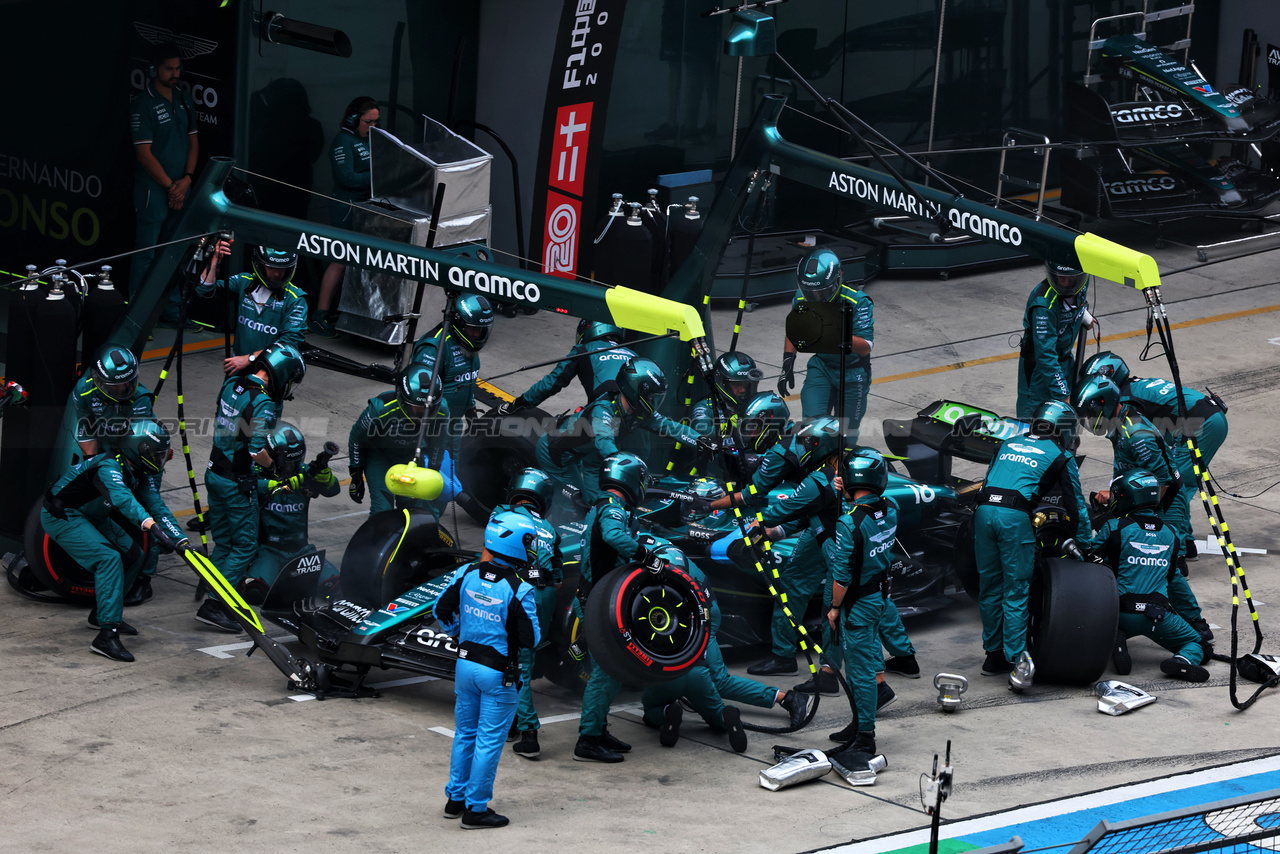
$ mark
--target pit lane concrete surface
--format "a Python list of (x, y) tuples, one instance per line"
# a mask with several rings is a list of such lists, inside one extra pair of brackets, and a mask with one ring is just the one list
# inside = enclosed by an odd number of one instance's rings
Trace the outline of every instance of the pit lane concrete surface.
[[(609, 722), (612, 732), (635, 745), (624, 764), (604, 766), (571, 761), (580, 703), (566, 691), (543, 681), (535, 684), (543, 754), (531, 762), (504, 751), (492, 806), (513, 820), (507, 829), (458, 837), (458, 823), (441, 819), (453, 724), (451, 684), (390, 670), (369, 680), (383, 685), (380, 699), (315, 701), (288, 689), (283, 676), (261, 655), (244, 658), (244, 637), (218, 633), (193, 621), (195, 577), (173, 557), (164, 557), (152, 600), (124, 614), (142, 634), (126, 641), (138, 662), (120, 664), (91, 654), (84, 609), (33, 603), (6, 589), (1, 595), (0, 804), (5, 851), (214, 851), (403, 852), (429, 850), (594, 852), (603, 850), (796, 852), (869, 839), (865, 850), (889, 850), (905, 843), (874, 838), (928, 826), (919, 797), (920, 776), (950, 739), (957, 784), (943, 816), (956, 820), (1280, 753), (1274, 690), (1243, 714), (1228, 701), (1228, 667), (1215, 662), (1208, 684), (1194, 686), (1163, 679), (1157, 665), (1167, 654), (1143, 639), (1130, 643), (1135, 667), (1128, 681), (1157, 695), (1157, 703), (1116, 719), (1098, 713), (1090, 688), (1038, 685), (1021, 698), (1008, 692), (1004, 679), (979, 676), (982, 653), (977, 605), (960, 593), (948, 609), (908, 622), (925, 679), (889, 678), (899, 700), (881, 713), (876, 735), (890, 765), (871, 788), (852, 789), (835, 776), (772, 794), (757, 785), (758, 773), (773, 763), (772, 744), (827, 747), (827, 735), (849, 721), (846, 700), (824, 698), (813, 724), (799, 735), (752, 735), (747, 754), (738, 755), (689, 713), (679, 745), (664, 750), (636, 714), (637, 693), (620, 694)], [(1017, 345), (1025, 299), (1041, 271), (1027, 267), (977, 275), (878, 279), (868, 287), (876, 306), (875, 376), (862, 441), (883, 449), (882, 418), (906, 418), (940, 397), (1013, 412)], [(1223, 487), (1250, 496), (1280, 478), (1275, 429), (1280, 293), (1274, 253), (1201, 266), (1183, 249), (1155, 251), (1163, 270), (1193, 266), (1164, 283), (1185, 385), (1214, 388), (1230, 404), (1230, 436), (1212, 468)], [(1222, 499), (1236, 545), (1268, 551), (1243, 557), (1264, 633), (1277, 633), (1276, 526), (1280, 489), (1251, 500)], [(326, 438), (345, 446), (347, 430), (378, 385), (313, 368), (285, 413), (306, 431), (312, 456)], [(502, 319), (482, 356), (484, 377), (563, 354), (572, 342), (575, 319), (546, 314)], [(1142, 295), (1099, 281), (1092, 293), (1105, 344), (1127, 358), (1136, 375), (1168, 376), (1165, 361), (1138, 362), (1145, 340)], [(194, 459), (203, 467), (220, 371), (220, 348), (185, 357)], [(1204, 552), (1204, 511), (1192, 506), (1203, 555), (1192, 566), (1192, 583), (1224, 650), (1230, 638), (1231, 591), (1224, 561)], [(311, 538), (335, 563), (367, 512), (344, 492), (312, 503)], [(781, 351), (784, 304), (748, 313), (740, 347), (761, 362), (771, 387)], [(1105, 487), (1111, 471), (1109, 443), (1085, 435), (1082, 477), (1087, 491)], [(960, 712), (938, 712), (930, 677), (940, 671), (959, 672), (970, 679)], [(165, 474), (166, 497), (174, 510), (190, 512), (190, 497), (180, 456)], [(331, 348), (367, 360), (390, 361), (378, 349), (343, 338)], [(461, 514), (444, 520), (468, 547), (479, 545), (479, 529)], [(733, 311), (713, 312), (717, 345), (729, 344)], [(730, 651), (730, 666), (741, 674), (764, 650)], [(746, 709), (746, 720), (782, 726), (781, 710)], [(496, 382), (516, 394), (541, 374), (535, 370)], [(576, 388), (546, 405), (556, 412), (582, 401)], [(1246, 611), (1241, 608), (1242, 645), (1252, 646)], [(143, 380), (153, 383), (161, 363), (144, 364)], [(166, 393), (156, 409), (174, 415), (174, 397)], [(786, 689), (802, 676), (767, 680)], [(347, 477), (345, 458), (333, 462), (339, 477)]]

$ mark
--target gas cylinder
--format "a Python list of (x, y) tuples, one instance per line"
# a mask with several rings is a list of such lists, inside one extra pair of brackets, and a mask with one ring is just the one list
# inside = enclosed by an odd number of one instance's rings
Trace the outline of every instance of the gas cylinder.
[[(10, 486), (0, 491), (0, 529), (16, 533), (22, 530), (27, 509), (26, 484), (30, 467), (29, 450), (31, 431), (31, 407), (27, 406), (9, 407), (0, 432), (0, 482)], [(43, 300), (44, 296), (36, 280), (38, 269), (35, 265), (26, 265), (27, 280), (9, 298), (5, 377), (18, 382), (29, 389), (36, 376), (35, 363), (36, 339), (32, 317), (34, 307)]]
[(652, 238), (642, 219), (638, 202), (627, 203), (630, 213), (620, 222), (615, 218), (611, 227), (600, 236), (595, 246), (597, 279), (606, 284), (623, 286), (649, 292), (652, 272)]
[(82, 365), (88, 365), (123, 319), (126, 312), (126, 304), (124, 298), (116, 289), (111, 279), (112, 266), (103, 265), (97, 279), (96, 285), (90, 289), (84, 300), (81, 358)]
[(660, 294), (664, 288), (668, 278), (667, 249), (667, 219), (657, 201), (658, 190), (650, 188), (648, 192), (649, 197), (648, 201), (641, 210), (641, 215), (652, 241), (652, 258), (649, 293)]
[(702, 230), (703, 220), (697, 206), (700, 199), (696, 196), (690, 196), (685, 204), (679, 208), (668, 221), (668, 248), (669, 277), (674, 277), (681, 266), (693, 251)]

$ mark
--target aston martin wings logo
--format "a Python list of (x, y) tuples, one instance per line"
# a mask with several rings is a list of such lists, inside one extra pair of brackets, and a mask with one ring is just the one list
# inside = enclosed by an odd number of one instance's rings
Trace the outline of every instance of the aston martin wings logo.
[(178, 34), (166, 28), (147, 23), (135, 21), (134, 25), (136, 30), (143, 39), (153, 45), (169, 42), (176, 44), (183, 60), (187, 60), (195, 57), (211, 53), (219, 46), (217, 41), (202, 38), (188, 34)]
[(870, 535), (871, 540), (877, 543), (882, 543), (886, 540), (892, 540), (896, 535), (896, 529), (894, 530), (886, 531)]
[(1167, 545), (1162, 545), (1134, 542), (1130, 544), (1139, 551), (1146, 555), (1152, 556), (1159, 555), (1167, 551), (1170, 547)]
[(472, 590), (466, 590), (465, 593), (480, 605), (489, 606), (500, 604), (501, 600)]
[(1034, 446), (1028, 445), (1010, 443), (1007, 447), (1020, 453), (1031, 453), (1040, 455), (1044, 455), (1045, 451)]

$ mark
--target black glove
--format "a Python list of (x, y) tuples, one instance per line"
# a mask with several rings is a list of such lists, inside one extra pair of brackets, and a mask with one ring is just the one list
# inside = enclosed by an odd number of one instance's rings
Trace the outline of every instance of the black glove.
[(666, 561), (659, 556), (656, 552), (642, 547), (642, 555), (640, 559), (641, 564), (648, 570), (655, 574), (660, 572), (666, 567)]
[(244, 477), (237, 480), (237, 487), (239, 491), (247, 495), (253, 495), (256, 491), (257, 479), (253, 477)]
[(363, 468), (350, 468), (352, 479), (349, 489), (349, 494), (353, 501), (358, 504), (362, 503), (365, 495), (365, 485), (363, 472)]
[(795, 386), (795, 381), (794, 366), (796, 355), (794, 352), (785, 352), (783, 356), (782, 365), (782, 372), (779, 378), (777, 387), (780, 397), (786, 397)]
[(186, 549), (189, 543), (188, 539), (184, 537), (180, 540), (176, 540), (170, 533), (158, 524), (155, 524), (147, 531), (155, 540), (163, 552), (170, 553)]
[(497, 409), (498, 415), (504, 416), (509, 415), (516, 411), (526, 408), (528, 406), (520, 396), (512, 400), (502, 403)]
[(693, 514), (704, 516), (711, 512), (711, 501), (703, 497), (695, 496), (688, 500), (687, 505), (688, 511)]
[(699, 436), (696, 443), (699, 452), (703, 454), (709, 455), (720, 449), (720, 444), (708, 436)]

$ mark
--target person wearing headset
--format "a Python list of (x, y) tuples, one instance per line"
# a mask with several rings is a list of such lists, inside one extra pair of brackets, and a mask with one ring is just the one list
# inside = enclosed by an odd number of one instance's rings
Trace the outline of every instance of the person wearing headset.
[[(329, 155), (332, 169), (333, 187), (330, 203), (330, 220), (335, 227), (349, 227), (351, 208), (350, 202), (366, 200), (370, 197), (370, 152), (368, 139), (372, 128), (378, 124), (380, 116), (377, 102), (370, 96), (359, 96), (351, 101), (344, 112), (342, 123), (330, 147)], [(337, 336), (334, 295), (345, 271), (345, 265), (332, 263), (325, 269), (315, 309), (308, 325), (309, 332), (331, 339)]]
[[(136, 246), (147, 250), (138, 253), (132, 261), (129, 285), (129, 300), (136, 298), (143, 279), (155, 256), (154, 246), (161, 241), (163, 232), (183, 206), (191, 185), (198, 158), (198, 133), (196, 112), (188, 92), (178, 87), (182, 71), (181, 53), (174, 43), (162, 43), (152, 50), (144, 90), (134, 98), (130, 112), (131, 139), (137, 163), (133, 191), (136, 220)], [(179, 317), (180, 295), (174, 288), (162, 312), (159, 325), (173, 329)]]

